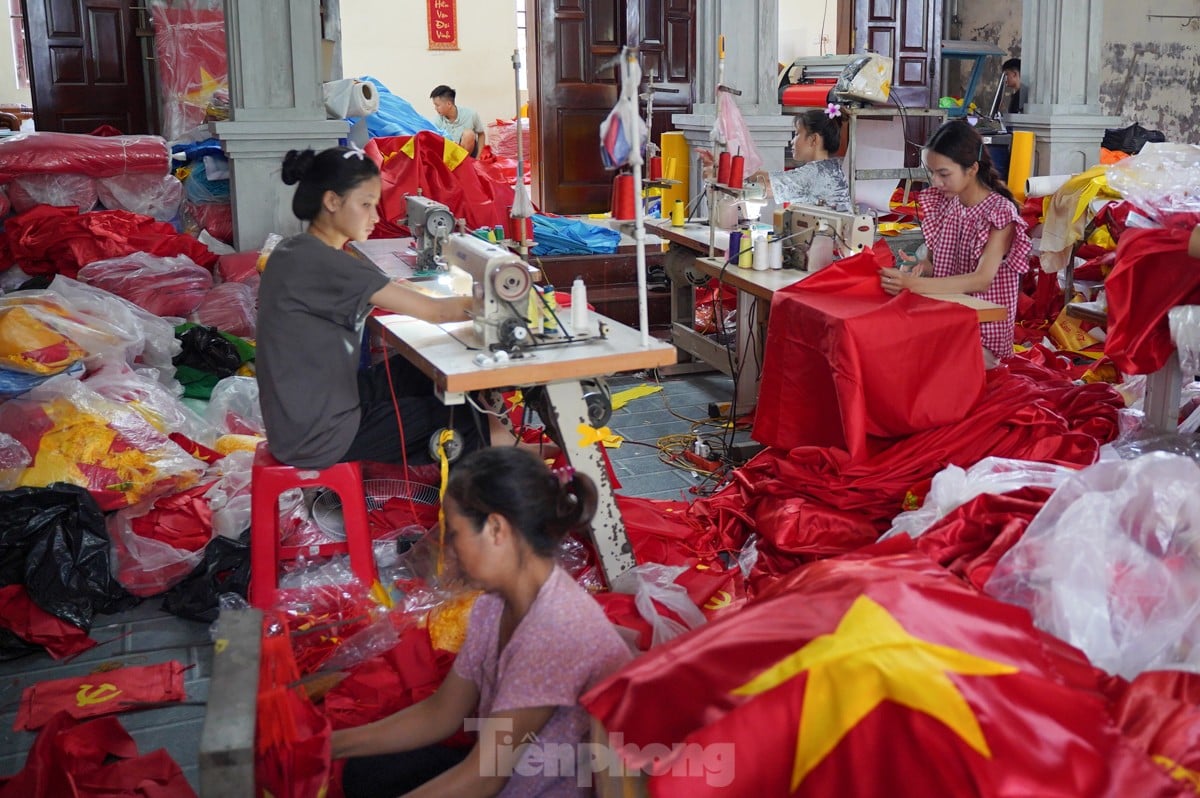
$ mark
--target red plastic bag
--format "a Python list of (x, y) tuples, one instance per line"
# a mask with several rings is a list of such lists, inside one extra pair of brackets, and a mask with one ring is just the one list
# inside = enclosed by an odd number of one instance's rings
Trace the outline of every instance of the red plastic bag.
[(214, 483), (208, 482), (185, 491), (161, 498), (149, 506), (145, 504), (119, 511), (108, 518), (106, 522), (112, 544), (112, 558), (118, 582), (133, 595), (145, 597), (163, 593), (184, 579), (202, 560), (205, 548), (214, 536), (212, 511), (203, 496)]
[(106, 137), (56, 132), (25, 132), (0, 139), (0, 182), (8, 182), (19, 176), (47, 174), (104, 177), (133, 173), (153, 173), (163, 175), (168, 173), (170, 160), (166, 140), (159, 136), (139, 135)]

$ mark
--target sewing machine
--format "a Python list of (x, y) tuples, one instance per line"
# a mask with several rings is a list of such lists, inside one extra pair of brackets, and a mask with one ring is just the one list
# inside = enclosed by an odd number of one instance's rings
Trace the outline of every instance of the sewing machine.
[(469, 234), (450, 233), (442, 250), (448, 267), (457, 267), (471, 277), (472, 285), (474, 330), (488, 349), (518, 350), (532, 343), (532, 335), (525, 315), (528, 309), (529, 296), (534, 277), (539, 271), (508, 250)]
[(455, 225), (454, 217), (448, 207), (441, 203), (420, 195), (406, 195), (406, 223), (412, 234), (417, 255), (415, 267), (417, 271), (431, 271), (445, 268), (441, 260), (446, 243)]
[[(870, 215), (839, 212), (818, 206), (794, 204), (782, 211), (781, 227), (774, 232), (783, 238), (783, 259), (785, 268), (809, 269), (810, 256), (818, 236), (828, 236), (831, 240), (830, 256), (834, 247), (839, 248), (843, 257), (849, 256), (873, 245), (875, 237), (875, 221)], [(818, 268), (828, 264), (823, 262)]]

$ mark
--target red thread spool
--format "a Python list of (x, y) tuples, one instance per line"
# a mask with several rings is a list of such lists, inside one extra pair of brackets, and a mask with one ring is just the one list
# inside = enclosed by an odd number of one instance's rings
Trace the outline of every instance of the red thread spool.
[(635, 218), (635, 201), (633, 176), (629, 174), (617, 174), (614, 179), (611, 203), (611, 217), (619, 220), (630, 220)]
[(727, 183), (725, 184), (730, 188), (740, 188), (743, 186), (744, 172), (744, 157), (740, 155), (732, 156)]
[(659, 156), (654, 156), (650, 158), (649, 167), (649, 174), (650, 180), (662, 180), (662, 158)]
[(717, 183), (723, 185), (728, 185), (731, 171), (731, 154), (727, 151), (720, 153), (718, 162), (717, 179)]
[(508, 239), (515, 241), (520, 241), (522, 226), (525, 230), (524, 240), (528, 242), (533, 240), (533, 226), (531, 217), (509, 217), (508, 222)]

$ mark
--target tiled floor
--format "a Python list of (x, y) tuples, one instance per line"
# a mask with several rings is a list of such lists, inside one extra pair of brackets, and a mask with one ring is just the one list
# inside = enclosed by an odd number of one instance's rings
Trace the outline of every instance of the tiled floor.
[[(186, 673), (187, 703), (122, 715), (121, 722), (135, 739), (142, 754), (164, 746), (198, 790), (198, 749), (205, 702), (209, 694), (212, 651), (206, 624), (183, 620), (158, 611), (159, 600), (151, 598), (138, 607), (120, 615), (98, 617), (90, 635), (101, 644), (68, 663), (57, 663), (45, 655), (36, 655), (0, 664), (0, 776), (18, 772), (36, 735), (12, 730), (21, 691), (40, 680), (84, 675), (112, 665), (147, 665), (175, 659), (194, 667)], [(608, 450), (624, 494), (663, 499), (694, 499), (692, 488), (707, 484), (701, 476), (662, 464), (656, 444), (661, 436), (690, 432), (693, 424), (680, 418), (705, 419), (709, 403), (729, 401), (733, 389), (731, 380), (719, 374), (705, 373), (662, 380), (664, 391), (634, 400), (614, 414), (608, 426), (626, 439), (620, 448)], [(653, 375), (637, 374), (618, 377), (609, 382), (613, 392), (654, 381)], [(721, 436), (720, 430), (708, 426), (702, 435)]]

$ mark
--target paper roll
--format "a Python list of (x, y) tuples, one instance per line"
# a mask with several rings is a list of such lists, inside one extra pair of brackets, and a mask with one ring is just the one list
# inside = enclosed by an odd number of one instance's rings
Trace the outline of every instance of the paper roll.
[(1073, 176), (1071, 175), (1054, 175), (1050, 176), (1038, 176), (1030, 177), (1026, 180), (1025, 189), (1025, 197), (1043, 197), (1052, 195)]
[(1018, 203), (1023, 203), (1026, 195), (1026, 182), (1029, 178), (1032, 171), (1035, 137), (1033, 133), (1026, 131), (1017, 131), (1012, 134), (1012, 143), (1007, 180), (1008, 185)]
[(379, 106), (379, 96), (373, 84), (351, 79), (323, 83), (323, 94), (327, 115), (331, 118), (340, 119), (367, 116), (376, 112)]

